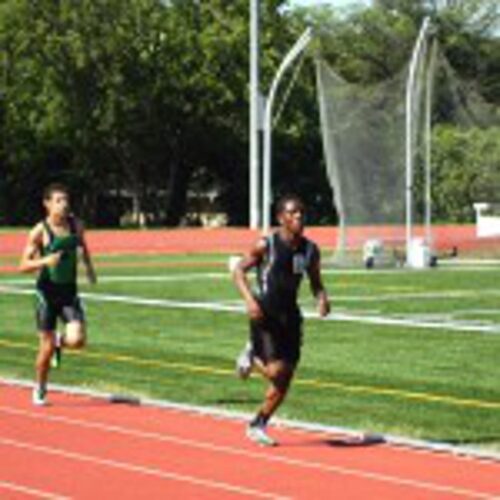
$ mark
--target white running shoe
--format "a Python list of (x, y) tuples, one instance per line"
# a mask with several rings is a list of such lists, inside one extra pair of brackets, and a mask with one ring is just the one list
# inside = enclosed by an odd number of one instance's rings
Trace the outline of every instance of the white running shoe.
[(267, 434), (265, 428), (260, 426), (255, 426), (249, 425), (246, 430), (246, 434), (249, 439), (262, 446), (272, 447), (277, 446), (277, 442)]
[(238, 356), (236, 362), (236, 372), (239, 378), (244, 379), (248, 378), (252, 370), (253, 366), (253, 351), (251, 343), (247, 342), (244, 348)]
[(46, 398), (46, 390), (39, 387), (35, 387), (33, 390), (32, 397), (32, 401), (35, 406), (47, 406), (48, 402)]

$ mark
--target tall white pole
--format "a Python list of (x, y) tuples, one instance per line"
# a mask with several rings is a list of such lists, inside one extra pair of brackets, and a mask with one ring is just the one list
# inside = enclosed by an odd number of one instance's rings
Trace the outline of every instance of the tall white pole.
[(271, 187), (272, 139), (272, 115), (274, 100), (278, 86), (283, 75), (287, 69), (303, 51), (312, 39), (312, 31), (309, 27), (297, 41), (282, 62), (275, 76), (270, 89), (269, 94), (266, 100), (264, 122), (264, 139), (263, 186), (262, 217), (263, 218), (262, 227), (264, 232), (269, 231), (271, 224), (271, 205), (272, 191)]
[(433, 97), (434, 77), (437, 55), (437, 41), (434, 39), (431, 49), (429, 63), (427, 69), (425, 119), (425, 209), (425, 239), (428, 246), (432, 249), (432, 232), (431, 228), (432, 224), (432, 109)]
[(413, 116), (413, 106), (415, 86), (418, 65), (428, 29), (430, 25), (430, 18), (426, 17), (424, 20), (414, 48), (409, 70), (406, 91), (406, 193), (406, 256), (407, 264), (411, 265), (410, 256), (412, 242), (413, 208), (413, 157), (414, 153), (413, 148), (413, 143), (414, 131), (412, 118)]
[(250, 5), (250, 113), (250, 133), (249, 138), (250, 148), (249, 153), (250, 157), (249, 166), (249, 197), (250, 205), (249, 210), (250, 228), (257, 229), (260, 224), (260, 165), (259, 158), (260, 154), (259, 133), (259, 0), (251, 0)]

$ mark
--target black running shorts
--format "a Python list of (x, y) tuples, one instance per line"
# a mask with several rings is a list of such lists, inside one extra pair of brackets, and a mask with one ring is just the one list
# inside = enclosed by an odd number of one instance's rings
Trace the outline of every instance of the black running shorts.
[(50, 297), (38, 290), (36, 304), (36, 322), (38, 331), (53, 332), (56, 328), (57, 320), (61, 319), (65, 324), (71, 322), (77, 321), (78, 322), (85, 323), (85, 313), (80, 299), (77, 294), (70, 297)]
[(250, 321), (251, 338), (253, 347), (254, 355), (266, 363), (270, 361), (283, 361), (291, 365), (296, 365), (300, 359), (302, 340), (302, 319), (299, 313), (294, 312), (274, 315), (265, 315), (263, 319)]

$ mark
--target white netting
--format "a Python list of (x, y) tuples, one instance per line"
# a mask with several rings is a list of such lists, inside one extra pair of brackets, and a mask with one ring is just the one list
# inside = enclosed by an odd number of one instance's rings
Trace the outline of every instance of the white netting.
[(340, 221), (338, 245), (338, 257), (344, 259), (354, 250), (359, 250), (366, 241), (373, 239), (388, 241), (402, 241), (404, 237), (405, 197), (404, 143), (405, 131), (405, 91), (406, 71), (402, 71), (391, 80), (374, 86), (364, 87), (346, 82), (323, 60), (317, 59), (317, 72), (324, 146), (329, 180), (333, 188), (335, 203)]
[[(339, 218), (339, 232), (335, 260), (340, 263), (366, 263), (367, 255), (386, 263), (403, 262), (406, 258), (406, 193), (412, 192), (411, 215), (412, 237), (422, 238), (427, 246), (432, 246), (431, 219), (431, 155), (433, 127), (448, 126), (458, 133), (466, 128), (489, 127), (499, 122), (495, 109), (484, 101), (472, 85), (461, 81), (435, 45), (427, 40), (422, 51), (416, 61), (414, 91), (410, 102), (411, 148), (406, 150), (406, 88), (408, 77), (408, 67), (403, 69), (391, 79), (371, 86), (363, 86), (347, 82), (321, 57), (317, 57), (317, 77), (323, 139), (328, 175), (334, 194), (335, 205)], [(407, 186), (406, 163), (409, 154), (412, 162), (411, 191)]]

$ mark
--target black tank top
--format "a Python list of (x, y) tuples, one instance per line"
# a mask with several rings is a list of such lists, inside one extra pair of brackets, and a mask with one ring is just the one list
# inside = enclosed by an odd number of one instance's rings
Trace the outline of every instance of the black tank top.
[(304, 237), (301, 238), (297, 246), (293, 247), (282, 239), (278, 232), (266, 237), (266, 254), (264, 259), (257, 270), (258, 291), (257, 296), (265, 312), (269, 314), (286, 311), (298, 311), (297, 301), (300, 284), (305, 273), (309, 273), (312, 265), (319, 257), (319, 250), (316, 244)]

